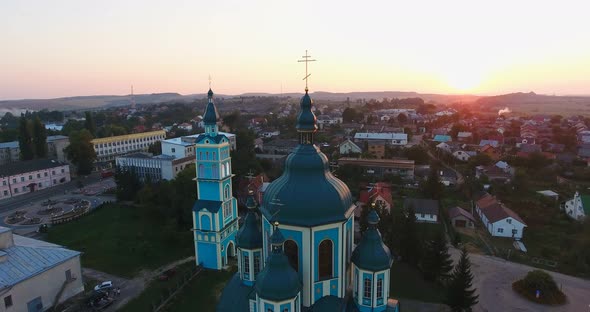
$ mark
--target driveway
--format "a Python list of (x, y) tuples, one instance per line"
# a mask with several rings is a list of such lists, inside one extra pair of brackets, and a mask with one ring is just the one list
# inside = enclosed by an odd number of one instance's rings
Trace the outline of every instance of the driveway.
[[(472, 265), (472, 271), (475, 277), (473, 284), (477, 288), (479, 295), (479, 302), (473, 311), (477, 312), (500, 311), (545, 312), (543, 311), (560, 312), (585, 312), (590, 311), (590, 281), (558, 273), (547, 271), (555, 280), (567, 297), (568, 301), (564, 306), (552, 307), (537, 304), (529, 301), (521, 297), (512, 290), (512, 283), (517, 280), (522, 278), (530, 271), (536, 268), (521, 264), (507, 261), (500, 258), (475, 254), (469, 254)], [(458, 249), (450, 248), (450, 252), (455, 260), (459, 258), (460, 252)]]

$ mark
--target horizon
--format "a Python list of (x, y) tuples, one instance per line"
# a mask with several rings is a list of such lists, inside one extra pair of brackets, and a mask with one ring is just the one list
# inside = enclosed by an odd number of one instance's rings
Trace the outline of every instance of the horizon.
[(590, 27), (585, 21), (590, 4), (582, 1), (568, 0), (558, 6), (527, 0), (516, 3), (506, 0), (490, 3), (459, 0), (443, 3), (425, 0), (408, 3), (375, 2), (368, 6), (352, 2), (328, 2), (279, 3), (267, 1), (252, 4), (233, 1), (215, 3), (127, 1), (123, 3), (112, 0), (88, 3), (67, 0), (48, 2), (8, 1), (0, 3), (0, 35), (3, 39), (3, 56), (0, 60), (0, 100), (39, 99), (99, 95), (127, 95), (134, 84), (136, 94), (166, 93), (195, 94), (195, 90), (207, 90), (209, 74), (213, 76), (213, 88), (220, 94), (258, 93), (260, 89), (273, 94), (303, 92), (304, 66), (297, 62), (307, 49), (316, 62), (310, 64), (310, 89), (336, 93), (349, 92), (381, 92), (376, 90), (413, 90), (418, 93), (483, 96), (532, 91), (538, 94), (584, 96), (590, 94), (590, 43), (587, 39)]

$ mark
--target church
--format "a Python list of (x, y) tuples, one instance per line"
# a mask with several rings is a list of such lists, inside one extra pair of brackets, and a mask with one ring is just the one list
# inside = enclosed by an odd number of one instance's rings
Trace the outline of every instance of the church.
[(218, 132), (217, 122), (219, 118), (213, 99), (213, 91), (208, 91), (208, 102), (204, 117), (205, 133), (198, 137), (196, 143), (196, 161), (198, 198), (193, 207), (194, 233), (196, 264), (209, 269), (220, 270), (228, 268), (228, 259), (237, 258), (238, 271), (226, 285), (218, 303), (217, 311), (264, 312), (351, 311), (400, 311), (398, 301), (389, 298), (390, 270), (393, 259), (377, 228), (379, 217), (374, 210), (369, 213), (369, 228), (355, 247), (353, 240), (355, 207), (349, 187), (330, 173), (328, 159), (314, 143), (314, 135), (318, 128), (312, 108), (313, 102), (306, 87), (300, 105), (296, 128), (299, 134), (299, 144), (286, 159), (283, 174), (269, 185), (261, 203), (257, 203), (251, 192), (247, 200), (248, 213), (238, 229), (237, 200), (232, 196), (230, 147), (229, 140)]

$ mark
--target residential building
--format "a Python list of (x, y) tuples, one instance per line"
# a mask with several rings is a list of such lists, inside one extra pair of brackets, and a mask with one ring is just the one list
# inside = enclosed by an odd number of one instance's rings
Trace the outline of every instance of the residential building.
[(383, 159), (385, 155), (385, 143), (381, 141), (369, 141), (367, 145), (368, 150), (367, 151), (368, 153), (372, 155), (376, 158), (379, 159)]
[(494, 165), (488, 166), (477, 166), (475, 169), (475, 174), (476, 178), (480, 179), (484, 176), (486, 176), (490, 182), (495, 181), (500, 182), (507, 183), (511, 181), (513, 175), (512, 171), (507, 171), (498, 167)]
[(473, 229), (475, 226), (475, 219), (472, 214), (463, 209), (459, 207), (453, 207), (448, 210), (450, 220), (452, 225), (457, 228), (468, 228)]
[(522, 238), (524, 229), (527, 226), (520, 216), (500, 202), (493, 196), (485, 192), (475, 203), (475, 210), (482, 222), (484, 226), (492, 236), (513, 238), (518, 241)]
[(339, 144), (339, 151), (340, 155), (358, 154), (362, 153), (362, 149), (357, 145), (349, 139), (346, 139), (346, 140)]
[(480, 153), (488, 155), (491, 159), (496, 161), (500, 159), (501, 155), (499, 148), (494, 147), (491, 145), (483, 145), (485, 146), (481, 147), (479, 151)]
[(193, 125), (189, 123), (183, 123), (179, 125), (176, 127), (179, 129), (181, 129), (189, 132), (193, 130)]
[(435, 135), (433, 139), (434, 142), (451, 142), (452, 140), (451, 136), (447, 135)]
[(175, 178), (179, 172), (195, 162), (195, 157), (192, 155), (186, 157), (180, 158), (170, 155), (161, 155), (153, 156), (152, 154), (144, 152), (139, 152), (116, 157), (116, 166), (122, 170), (129, 170), (135, 173), (141, 181), (149, 180), (153, 182), (164, 180), (171, 180)]
[[(393, 202), (391, 190), (391, 184), (383, 182), (378, 182), (368, 186), (365, 189), (361, 190), (359, 197), (359, 202), (364, 206), (373, 203), (380, 205), (380, 207), (388, 211), (390, 211), (393, 207), (394, 202)], [(355, 217), (359, 217), (362, 209), (355, 209)]]
[[(200, 134), (196, 134), (185, 136), (168, 139), (162, 141), (162, 148), (161, 152), (165, 155), (175, 156), (177, 158), (184, 158), (190, 156), (195, 156), (195, 147), (197, 139), (202, 133)], [(224, 135), (230, 140), (230, 146), (233, 151), (236, 147), (236, 138), (235, 134), (224, 132), (219, 132), (219, 134)]]
[(34, 311), (45, 311), (84, 291), (80, 259), (80, 252), (66, 249), (57, 245), (13, 234), (11, 229), (4, 227), (0, 227), (0, 288), (2, 289), (0, 305), (0, 311), (13, 311), (17, 312)]
[(472, 133), (470, 132), (458, 132), (457, 137), (458, 141), (462, 142), (466, 142), (471, 140), (472, 138)]
[(0, 166), (0, 199), (3, 199), (24, 194), (38, 190), (47, 188), (71, 181), (69, 165), (55, 160), (43, 159), (37, 159), (35, 160), (14, 162), (10, 165)]
[(358, 143), (358, 142), (381, 141), (388, 145), (403, 146), (408, 143), (408, 135), (404, 133), (374, 133), (364, 132), (362, 133), (356, 133), (354, 137), (354, 141)]
[(398, 159), (371, 159), (349, 158), (343, 158), (338, 159), (338, 165), (357, 165), (363, 168), (367, 174), (374, 175), (380, 177), (390, 174), (401, 176), (404, 180), (414, 180), (414, 169), (415, 165), (414, 160)]
[(69, 137), (61, 135), (56, 135), (54, 136), (48, 136), (47, 139), (48, 157), (57, 160), (61, 162), (67, 162), (67, 156), (64, 150), (69, 146), (70, 142), (69, 141)]
[(438, 223), (439, 209), (439, 204), (437, 200), (427, 199), (406, 198), (404, 201), (404, 209), (407, 211), (412, 207), (415, 213), (416, 221), (419, 222), (434, 223)]
[(13, 142), (8, 142), (0, 143), (0, 165), (3, 165), (20, 160), (20, 151), (19, 142), (17, 141), (11, 141)]
[(569, 200), (565, 202), (565, 211), (567, 216), (575, 220), (581, 221), (585, 219), (590, 213), (590, 195), (581, 195), (577, 192), (576, 192), (573, 199)]
[(471, 157), (470, 153), (468, 151), (458, 150), (460, 151), (456, 151), (451, 155), (457, 159), (461, 161), (469, 161), (469, 160)]
[(480, 147), (485, 147), (483, 146), (489, 145), (495, 148), (498, 148), (500, 146), (499, 141), (495, 140), (481, 140), (479, 144)]
[(164, 130), (138, 133), (94, 139), (91, 141), (94, 146), (98, 162), (113, 161), (118, 156), (134, 152), (147, 151), (149, 146), (154, 143), (164, 140), (166, 135)]

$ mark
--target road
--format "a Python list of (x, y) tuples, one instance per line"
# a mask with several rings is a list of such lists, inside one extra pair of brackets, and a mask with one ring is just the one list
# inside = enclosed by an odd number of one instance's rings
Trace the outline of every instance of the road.
[[(470, 259), (472, 263), (472, 271), (475, 277), (473, 284), (477, 289), (479, 294), (479, 302), (473, 311), (478, 312), (501, 311), (542, 312), (546, 311), (557, 312), (585, 312), (590, 311), (590, 281), (558, 273), (547, 271), (555, 280), (567, 297), (568, 301), (565, 305), (556, 307), (549, 307), (531, 302), (521, 297), (512, 290), (511, 286), (513, 282), (523, 277), (530, 271), (536, 268), (521, 264), (507, 261), (500, 258), (475, 254), (470, 254)], [(450, 248), (450, 252), (455, 260), (459, 258), (460, 251), (454, 248)]]
[(456, 184), (460, 185), (464, 183), (464, 177), (461, 173), (451, 166), (439, 159), (433, 154), (431, 150), (427, 144), (423, 144), (422, 146), (426, 149), (428, 156), (432, 159), (438, 160), (444, 167), (455, 172), (455, 173), (457, 177)]
[(83, 181), (84, 186), (100, 181), (100, 173), (94, 173), (86, 177), (83, 177), (79, 179), (75, 179), (69, 182), (63, 184), (29, 193), (5, 199), (0, 201), (0, 213), (10, 211), (23, 206), (29, 203), (47, 199), (57, 195), (64, 194), (64, 192), (70, 192), (78, 189), (77, 182), (79, 180)]

